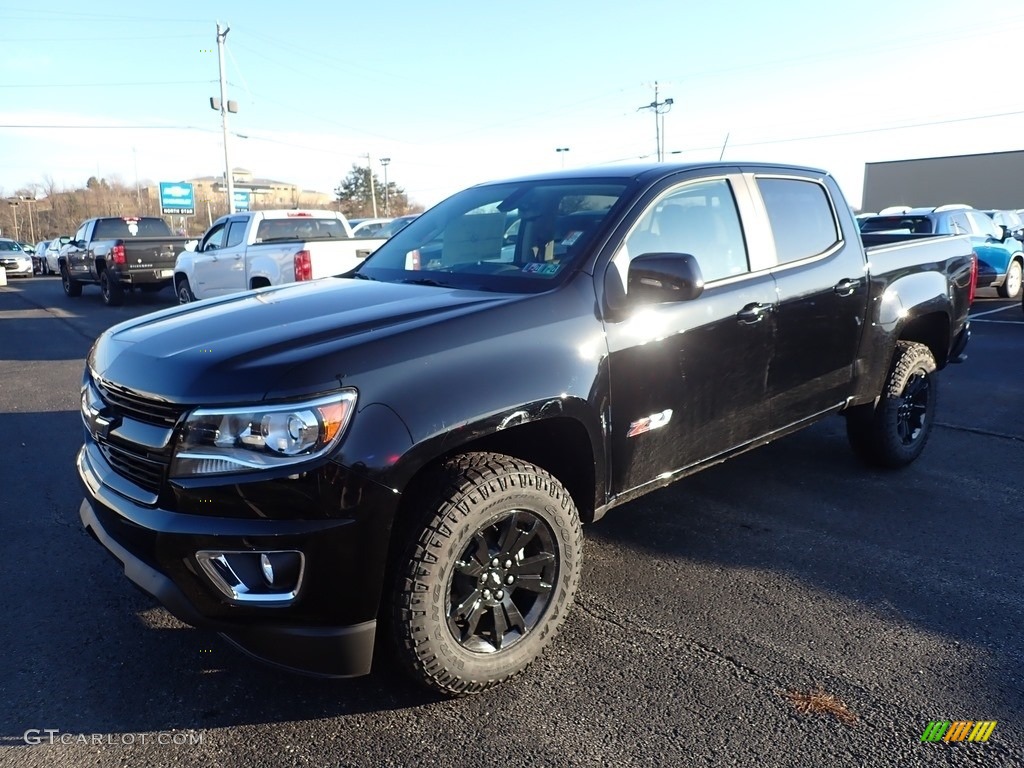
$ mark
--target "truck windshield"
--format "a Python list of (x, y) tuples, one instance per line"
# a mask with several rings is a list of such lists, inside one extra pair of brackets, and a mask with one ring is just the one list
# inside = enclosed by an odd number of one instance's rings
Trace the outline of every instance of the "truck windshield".
[(416, 218), (383, 245), (355, 271), (357, 276), (369, 279), (482, 290), (517, 292), (539, 292), (549, 289), (579, 267), (626, 189), (626, 182), (621, 179), (560, 179), (502, 183), (473, 187), (457, 194)]
[(168, 224), (163, 219), (152, 217), (126, 218), (104, 218), (97, 221), (93, 238), (95, 240), (132, 238), (137, 237), (162, 237), (173, 236)]

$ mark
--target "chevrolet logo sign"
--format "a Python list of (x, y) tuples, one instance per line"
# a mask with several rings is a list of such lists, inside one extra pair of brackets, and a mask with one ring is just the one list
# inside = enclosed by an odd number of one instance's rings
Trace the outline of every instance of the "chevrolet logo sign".
[(102, 415), (103, 403), (95, 393), (92, 387), (88, 387), (82, 392), (81, 411), (84, 421), (92, 436), (104, 439), (108, 437), (115, 420)]

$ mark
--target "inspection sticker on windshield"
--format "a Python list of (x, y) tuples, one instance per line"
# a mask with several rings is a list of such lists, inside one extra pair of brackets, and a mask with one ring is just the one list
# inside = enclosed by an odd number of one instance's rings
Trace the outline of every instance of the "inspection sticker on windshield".
[(547, 276), (552, 276), (558, 273), (562, 265), (553, 263), (535, 262), (537, 263), (529, 263), (524, 266), (522, 271), (525, 273), (532, 273)]
[(581, 231), (572, 231), (567, 233), (560, 244), (566, 247), (570, 247), (575, 244), (578, 239), (582, 236), (583, 232)]

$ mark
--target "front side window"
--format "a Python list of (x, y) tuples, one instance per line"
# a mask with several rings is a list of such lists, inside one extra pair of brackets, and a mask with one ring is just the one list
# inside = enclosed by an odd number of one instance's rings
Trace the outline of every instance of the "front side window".
[(358, 268), (354, 275), (370, 279), (497, 291), (537, 292), (549, 289), (579, 267), (627, 187), (623, 180), (582, 180), (558, 179), (500, 183), (475, 187), (460, 192), (421, 215), (395, 234)]
[(212, 250), (222, 248), (224, 242), (226, 231), (226, 223), (215, 224), (204, 239), (201, 246), (201, 250)]
[(749, 272), (747, 253), (741, 225), (734, 198), (728, 180), (714, 179), (686, 184), (670, 191), (656, 201), (644, 214), (626, 240), (624, 250), (616, 255), (615, 262), (621, 276), (625, 276), (629, 260), (643, 253), (683, 253), (695, 256), (705, 283)]
[(766, 208), (774, 238), (778, 263), (783, 264), (814, 257), (827, 251), (840, 241), (839, 229), (828, 193), (822, 184), (808, 180), (758, 177), (757, 185)]

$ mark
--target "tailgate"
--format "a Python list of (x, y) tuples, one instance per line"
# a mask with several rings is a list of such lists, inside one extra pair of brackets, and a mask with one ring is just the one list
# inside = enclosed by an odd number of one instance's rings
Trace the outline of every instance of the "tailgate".
[(351, 239), (339, 241), (329, 241), (319, 240), (306, 242), (303, 247), (311, 256), (312, 279), (342, 274), (351, 270), (360, 265), (370, 253), (384, 241), (368, 238), (363, 240), (357, 239)]
[(139, 279), (156, 280), (172, 278), (177, 254), (184, 249), (186, 238), (135, 238), (123, 240), (125, 252), (125, 268), (129, 274), (138, 274)]

